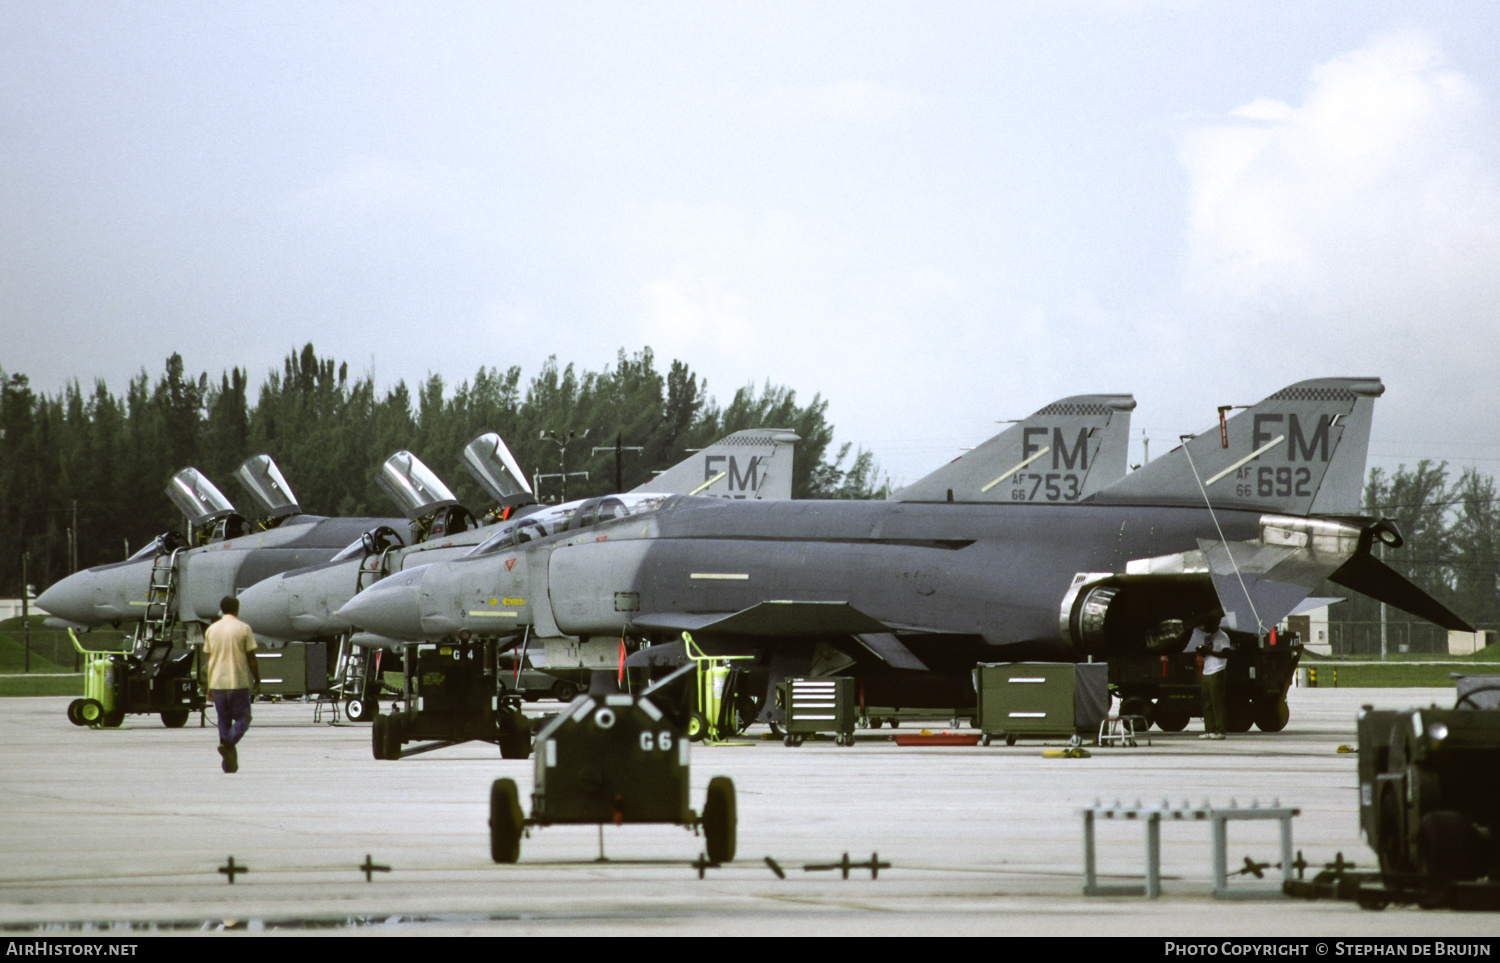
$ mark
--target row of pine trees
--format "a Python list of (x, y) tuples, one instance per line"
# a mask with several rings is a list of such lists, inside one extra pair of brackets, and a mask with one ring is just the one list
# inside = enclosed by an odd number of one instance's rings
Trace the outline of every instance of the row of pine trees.
[[(396, 511), (373, 481), (379, 463), (395, 450), (409, 449), (436, 471), (471, 509), (487, 509), (486, 498), (457, 461), (462, 445), (482, 431), (499, 431), (527, 474), (569, 472), (568, 495), (575, 498), (608, 492), (633, 487), (725, 434), (745, 428), (784, 427), (801, 436), (794, 461), (793, 493), (796, 498), (867, 498), (882, 495), (869, 452), (836, 449), (822, 397), (800, 406), (793, 391), (772, 385), (741, 389), (721, 408), (686, 364), (675, 360), (661, 373), (650, 350), (619, 355), (612, 368), (588, 372), (550, 360), (527, 382), (520, 368), (484, 368), (451, 390), (436, 374), (412, 390), (403, 382), (378, 395), (372, 375), (351, 376), (347, 363), (323, 357), (308, 343), (251, 392), (246, 370), (191, 376), (175, 353), (155, 380), (142, 371), (119, 397), (100, 381), (86, 394), (76, 381), (54, 397), (35, 393), (23, 374), (0, 372), (0, 598), (20, 595), (23, 563), (27, 581), (41, 589), (73, 570), (118, 560), (182, 521), (163, 492), (170, 474), (185, 466), (197, 467), (244, 510), (252, 507), (231, 476), (243, 459), (264, 451), (277, 461), (305, 510), (313, 514), (386, 515)], [(1446, 465), (1422, 461), (1414, 469), (1372, 470), (1364, 495), (1367, 513), (1395, 519), (1406, 539), (1404, 548), (1386, 550), (1386, 561), (1474, 625), (1500, 629), (1500, 514), (1493, 477), (1469, 469), (1452, 478)], [(1331, 608), (1335, 646), (1344, 652), (1378, 652), (1381, 617), (1377, 604), (1358, 596)], [(1445, 647), (1445, 633), (1388, 609), (1385, 628), (1391, 650), (1436, 651)], [(586, 431), (562, 452), (543, 432), (562, 436)], [(537, 494), (556, 501), (559, 486), (552, 480)]]
[[(252, 392), (246, 370), (191, 376), (176, 353), (154, 381), (143, 370), (118, 397), (101, 380), (86, 394), (76, 381), (54, 397), (35, 393), (23, 374), (0, 372), (0, 597), (19, 597), (24, 557), (27, 581), (41, 589), (73, 570), (122, 559), (160, 533), (183, 525), (164, 492), (169, 476), (186, 465), (198, 468), (248, 515), (254, 506), (231, 477), (239, 464), (250, 455), (267, 452), (276, 461), (306, 512), (345, 516), (398, 514), (374, 481), (379, 464), (395, 450), (411, 450), (444, 479), (463, 503), (479, 512), (491, 506), (457, 459), (464, 444), (480, 432), (499, 431), (527, 474), (569, 472), (569, 498), (615, 491), (617, 463), (624, 490), (635, 486), (721, 436), (743, 428), (782, 427), (800, 435), (794, 461), (793, 492), (799, 498), (872, 497), (876, 472), (868, 452), (830, 451), (834, 434), (820, 396), (800, 406), (793, 391), (772, 385), (741, 389), (722, 407), (706, 393), (704, 382), (679, 360), (661, 373), (649, 348), (631, 356), (622, 351), (611, 368), (585, 372), (552, 359), (527, 382), (520, 368), (485, 368), (450, 390), (436, 374), (412, 390), (403, 381), (378, 394), (372, 376), (351, 376), (347, 363), (323, 357), (308, 343)], [(586, 432), (563, 451), (541, 433)], [(537, 494), (556, 501), (556, 481)]]

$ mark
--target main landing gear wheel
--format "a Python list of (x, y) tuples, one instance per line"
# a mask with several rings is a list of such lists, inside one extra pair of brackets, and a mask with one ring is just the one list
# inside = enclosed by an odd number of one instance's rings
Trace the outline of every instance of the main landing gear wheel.
[(345, 703), (345, 710), (347, 718), (355, 722), (364, 722), (372, 720), (378, 712), (378, 705), (375, 701), (361, 698), (354, 698)]
[(491, 856), (494, 863), (516, 863), (519, 858), (521, 837), (524, 826), (524, 817), (521, 811), (516, 783), (512, 779), (502, 778), (492, 782), (490, 798), (490, 815), (489, 819)]
[(164, 726), (170, 728), (181, 728), (186, 724), (190, 717), (190, 710), (183, 708), (164, 710), (159, 714)]
[(714, 863), (728, 863), (734, 859), (736, 850), (737, 818), (735, 791), (731, 778), (717, 775), (710, 780), (702, 821), (708, 860)]

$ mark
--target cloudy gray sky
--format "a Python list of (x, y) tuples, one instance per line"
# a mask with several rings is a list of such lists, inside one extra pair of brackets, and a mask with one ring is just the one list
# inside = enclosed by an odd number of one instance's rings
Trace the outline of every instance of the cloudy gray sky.
[(550, 354), (594, 370), (644, 346), (692, 365), (720, 401), (765, 378), (826, 399), (840, 439), (871, 449), (896, 481), (910, 481), (1053, 398), (1089, 390), (1136, 394), (1134, 462), (1143, 430), (1156, 453), (1212, 421), (1217, 404), (1249, 404), (1292, 380), (1323, 375), (1380, 375), (1389, 388), (1377, 411), (1372, 460), (1392, 464), (1434, 456), (1500, 473), (1500, 378), (1500, 4), (1287, 2), (613, 3), (0, 2), (0, 367), (48, 393), (103, 377), (113, 391), (178, 350), (192, 372), (248, 367), (253, 385), (305, 341), (387, 385), (439, 373), (453, 386), (482, 367), (520, 365), (529, 378)]

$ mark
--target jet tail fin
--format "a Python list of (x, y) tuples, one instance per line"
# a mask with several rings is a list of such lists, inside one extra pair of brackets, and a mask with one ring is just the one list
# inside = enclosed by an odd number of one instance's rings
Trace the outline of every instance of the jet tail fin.
[(1124, 477), (1130, 417), (1136, 401), (1129, 395), (1081, 395), (1064, 398), (1043, 408), (965, 454), (894, 494), (892, 500), (907, 502), (1072, 502)]
[(1296, 515), (1323, 514), (1353, 514), (1359, 511), (1374, 399), (1385, 391), (1378, 378), (1323, 378), (1293, 384), (1223, 422), (1099, 492), (1092, 500), (1104, 504), (1204, 505), (1206, 501), (1215, 508), (1241, 508)]
[(636, 492), (679, 494), (695, 494), (744, 499), (791, 499), (792, 459), (795, 443), (801, 439), (793, 432), (777, 429), (748, 429), (732, 433), (632, 490)]

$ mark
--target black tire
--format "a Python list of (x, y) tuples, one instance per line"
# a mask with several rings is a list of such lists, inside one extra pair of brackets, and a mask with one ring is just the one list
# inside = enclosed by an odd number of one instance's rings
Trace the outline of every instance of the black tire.
[(1005, 742), (1007, 746), (1014, 746), (1017, 740), (1017, 736), (1012, 733), (1007, 733), (1005, 736)]
[(1139, 696), (1127, 696), (1122, 699), (1119, 710), (1119, 716), (1140, 716), (1147, 719), (1149, 724), (1151, 709), (1151, 701)]
[(502, 731), (498, 739), (500, 755), (505, 759), (526, 759), (531, 755), (532, 745), (530, 721), (521, 712), (513, 712), (509, 731)]
[(1190, 720), (1190, 713), (1175, 707), (1165, 707), (1158, 704), (1153, 714), (1155, 723), (1162, 731), (1171, 732), (1179, 732), (1186, 728)]
[(1382, 872), (1388, 874), (1407, 874), (1414, 870), (1402, 829), (1401, 800), (1396, 787), (1388, 784), (1384, 788), (1378, 803), (1377, 816), (1377, 839), (1372, 842), (1372, 847), (1376, 850)]
[(1281, 732), (1289, 721), (1289, 708), (1285, 698), (1276, 700), (1256, 703), (1254, 710), (1254, 721), (1257, 728), (1264, 732)]
[(79, 702), (77, 713), (79, 725), (96, 726), (101, 725), (105, 714), (102, 704), (98, 700), (90, 699), (84, 699)]
[(354, 698), (345, 703), (346, 716), (352, 721), (361, 722), (371, 721), (378, 713), (378, 702), (362, 698)]
[(1441, 883), (1476, 880), (1485, 875), (1489, 864), (1490, 847), (1471, 819), (1463, 813), (1450, 810), (1440, 810), (1423, 815), (1418, 827), (1417, 844), (1419, 868), (1430, 880)]
[(126, 714), (124, 710), (118, 707), (116, 707), (105, 712), (100, 722), (100, 726), (108, 728), (118, 728), (122, 723)]
[(518, 861), (520, 853), (520, 845), (524, 824), (524, 817), (521, 811), (516, 783), (508, 778), (494, 780), (491, 787), (489, 824), (490, 832), (491, 858), (494, 862), (512, 864)]
[(163, 725), (168, 728), (180, 728), (185, 726), (190, 717), (190, 710), (185, 708), (175, 708), (161, 711), (160, 715)]
[(717, 775), (710, 780), (702, 820), (708, 860), (714, 863), (727, 863), (733, 861), (736, 852), (737, 816), (735, 792), (731, 778)]
[(782, 740), (787, 747), (798, 747), (803, 743), (804, 737), (798, 734), (787, 733)]
[(1250, 730), (1254, 722), (1254, 714), (1250, 701), (1246, 698), (1237, 698), (1230, 697), (1226, 711), (1225, 728), (1228, 733), (1244, 733)]
[(373, 758), (377, 760), (386, 760), (386, 732), (389, 721), (387, 716), (380, 715), (375, 718), (372, 733), (371, 741)]
[(79, 714), (79, 711), (84, 701), (82, 698), (71, 701), (66, 711), (69, 722), (76, 726), (82, 726), (86, 724)]
[(407, 720), (405, 716), (393, 712), (387, 716), (387, 723), (385, 727), (384, 756), (385, 760), (394, 761), (399, 760), (402, 755), (402, 747), (406, 739)]
[(696, 711), (692, 711), (687, 718), (686, 733), (687, 737), (692, 743), (701, 741), (707, 736), (708, 724), (703, 715)]
[(578, 686), (573, 683), (564, 680), (560, 680), (552, 686), (551, 693), (555, 699), (563, 703), (570, 703), (578, 696)]

